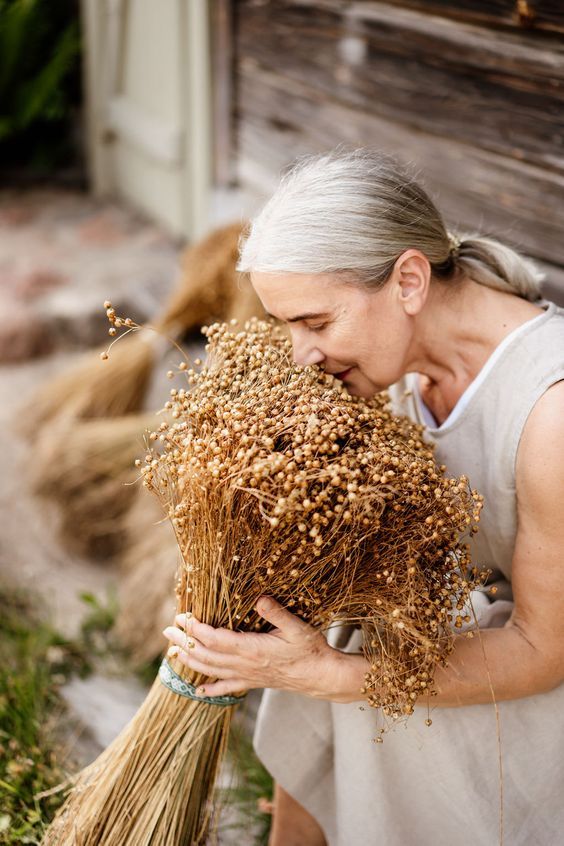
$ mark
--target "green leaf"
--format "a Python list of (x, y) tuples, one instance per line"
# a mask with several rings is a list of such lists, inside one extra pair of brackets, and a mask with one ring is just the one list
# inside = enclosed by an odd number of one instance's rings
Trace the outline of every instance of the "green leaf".
[(93, 593), (89, 592), (83, 592), (79, 594), (79, 598), (86, 604), (92, 607), (97, 608), (99, 607), (99, 602), (97, 598)]
[(18, 106), (18, 124), (20, 128), (25, 128), (37, 118), (41, 117), (53, 120), (62, 117), (65, 112), (65, 101), (60, 85), (78, 51), (79, 45), (78, 31), (76, 26), (73, 22), (64, 32), (55, 46), (50, 60), (35, 77), (22, 85), (16, 99)]

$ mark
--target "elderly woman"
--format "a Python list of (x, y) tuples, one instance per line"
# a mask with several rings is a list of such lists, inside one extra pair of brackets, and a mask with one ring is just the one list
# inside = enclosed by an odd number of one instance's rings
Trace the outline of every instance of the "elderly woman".
[(317, 365), (338, 376), (351, 393), (367, 397), (389, 388), (394, 410), (425, 424), (439, 461), (453, 474), (465, 474), (486, 499), (480, 531), (472, 542), (475, 562), (494, 571), (493, 588), (474, 596), (481, 637), (458, 638), (448, 666), (437, 671), (432, 726), (426, 726), (427, 709), (420, 708), (379, 745), (373, 744), (375, 713), (359, 706), (366, 663), (359, 651), (358, 633), (345, 628), (328, 640), (266, 596), (259, 601), (258, 611), (275, 626), (272, 633), (236, 635), (179, 616), (177, 644), (185, 644), (184, 627), (195, 645), (180, 656), (186, 665), (217, 680), (206, 685), (206, 695), (237, 693), (249, 688), (265, 688), (254, 745), (277, 782), (271, 846), (358, 846), (375, 843), (391, 846), (493, 846), (503, 833), (510, 846), (553, 846), (564, 841), (564, 613), (564, 519), (564, 311), (539, 298), (539, 276), (530, 262), (493, 238), (449, 234), (437, 209), (422, 187), (396, 162), (371, 149), (339, 150), (298, 160), (254, 221), (242, 249), (238, 269), (250, 272), (252, 283), (267, 311), (290, 327), (296, 363)]

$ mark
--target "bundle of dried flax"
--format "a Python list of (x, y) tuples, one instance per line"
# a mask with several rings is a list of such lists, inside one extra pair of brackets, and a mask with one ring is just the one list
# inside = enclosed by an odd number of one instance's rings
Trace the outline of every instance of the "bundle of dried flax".
[[(89, 352), (76, 364), (51, 380), (33, 396), (33, 402), (27, 405), (23, 417), (23, 431), (33, 442), (45, 425), (63, 417), (71, 422), (82, 419), (111, 418), (136, 412), (142, 407), (157, 354), (157, 345), (151, 339), (132, 336), (121, 342), (108, 365), (106, 374), (100, 372), (98, 354)], [(247, 224), (236, 222), (213, 230), (204, 238), (188, 247), (181, 259), (181, 270), (178, 281), (161, 314), (155, 318), (154, 324), (159, 332), (177, 337), (196, 330), (205, 321), (238, 317), (246, 318), (263, 310), (246, 275), (236, 272), (235, 266), (238, 255), (238, 242)]]
[[(172, 422), (163, 421), (149, 439), (158, 449), (151, 448), (141, 469), (143, 484), (159, 498), (172, 522), (182, 557), (177, 583), (177, 609), (217, 627), (261, 631), (267, 625), (253, 609), (260, 595), (269, 594), (315, 627), (348, 621), (362, 626), (369, 671), (360, 694), (392, 720), (411, 713), (417, 697), (432, 694), (434, 667), (446, 660), (453, 643), (453, 627), (462, 626), (464, 602), (480, 577), (471, 567), (461, 536), (476, 529), (482, 497), (470, 490), (466, 478), (451, 479), (437, 466), (418, 426), (388, 413), (385, 395), (368, 401), (350, 396), (339, 381), (316, 368), (293, 366), (289, 341), (268, 322), (251, 321), (242, 332), (223, 324), (204, 329), (208, 339), (208, 364), (198, 373), (181, 363), (188, 385), (172, 391), (166, 407)], [(213, 827), (212, 796), (236, 698), (198, 699), (196, 690), (204, 679), (164, 660), (159, 677), (133, 721), (96, 762), (80, 775), (77, 785), (43, 842), (49, 846), (74, 844), (116, 846), (203, 844)]]
[(106, 560), (122, 548), (126, 538), (125, 519), (140, 489), (135, 484), (134, 460), (143, 447), (144, 434), (154, 421), (154, 414), (130, 415), (108, 419), (54, 421), (37, 440), (31, 475), (31, 481), (35, 491), (61, 507), (60, 534), (68, 548), (81, 555), (89, 555)]

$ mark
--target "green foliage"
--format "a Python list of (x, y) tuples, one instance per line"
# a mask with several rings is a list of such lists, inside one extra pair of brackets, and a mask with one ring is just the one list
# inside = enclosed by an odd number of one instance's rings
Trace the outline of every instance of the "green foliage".
[(118, 610), (118, 604), (117, 595), (114, 589), (109, 589), (105, 603), (92, 593), (86, 592), (80, 594), (80, 599), (89, 609), (89, 613), (83, 620), (81, 624), (81, 633), (84, 644), (92, 654), (101, 655), (106, 653), (109, 648), (118, 648), (111, 641), (113, 628)]
[(53, 726), (59, 720), (63, 706), (57, 690), (72, 672), (85, 672), (85, 660), (81, 651), (54, 631), (23, 594), (5, 591), (0, 586), (0, 844), (37, 844), (46, 822), (50, 820), (63, 798), (63, 793), (56, 793), (39, 803), (35, 795), (52, 788), (63, 780), (64, 774), (57, 758), (56, 745), (53, 735)]
[(221, 827), (244, 831), (246, 841), (252, 833), (255, 846), (265, 846), (268, 842), (272, 815), (262, 810), (261, 803), (271, 801), (273, 794), (273, 779), (255, 755), (251, 741), (245, 730), (234, 723), (230, 731), (228, 757), (234, 772), (234, 784), (221, 791), (220, 801), (229, 807), (233, 821)]
[(79, 88), (79, 65), (80, 39), (76, 3), (71, 0), (0, 0), (0, 151), (4, 160), (18, 153), (29, 156), (32, 164), (40, 165), (56, 159), (68, 145), (64, 143), (69, 130), (68, 121), (76, 102)]
[[(44, 618), (39, 603), (23, 593), (5, 590), (0, 584), (0, 846), (39, 845), (46, 827), (65, 798), (66, 790), (57, 791), (48, 796), (37, 797), (63, 782), (67, 776), (62, 759), (61, 740), (55, 732), (66, 712), (58, 690), (72, 674), (86, 675), (103, 659), (116, 658), (116, 647), (111, 641), (111, 631), (117, 608), (116, 594), (109, 593), (105, 602), (88, 592), (80, 596), (89, 609), (77, 641), (69, 641), (56, 632)], [(271, 799), (273, 786), (271, 777), (255, 756), (249, 736), (236, 724), (229, 738), (229, 760), (234, 776), (233, 785), (220, 791), (220, 801), (229, 805), (228, 822), (222, 827), (242, 832), (241, 840), (247, 843), (252, 836), (256, 846), (267, 846), (271, 817), (261, 809), (261, 801)], [(146, 667), (146, 681), (152, 683), (161, 659)]]

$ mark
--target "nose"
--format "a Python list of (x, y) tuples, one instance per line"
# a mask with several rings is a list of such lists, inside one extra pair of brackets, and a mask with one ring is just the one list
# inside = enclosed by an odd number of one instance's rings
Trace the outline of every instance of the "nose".
[(318, 348), (309, 334), (291, 330), (291, 335), (293, 351), (293, 359), (296, 364), (302, 366), (317, 364), (318, 365), (323, 363), (325, 359), (323, 352)]

